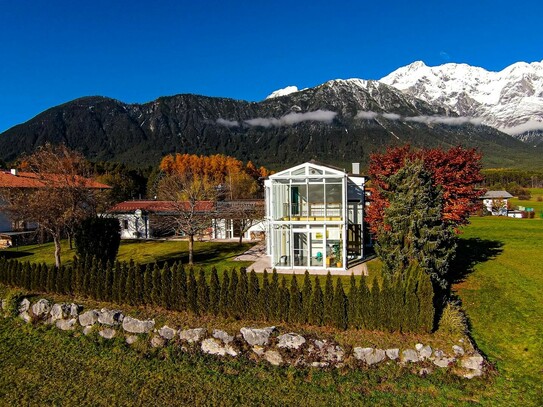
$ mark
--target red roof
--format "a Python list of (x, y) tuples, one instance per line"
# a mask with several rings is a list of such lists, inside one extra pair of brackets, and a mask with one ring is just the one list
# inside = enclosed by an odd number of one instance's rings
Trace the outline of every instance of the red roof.
[(31, 172), (18, 172), (16, 176), (12, 172), (6, 171), (0, 171), (0, 188), (43, 188), (48, 186), (61, 187), (68, 185), (82, 187), (92, 189), (110, 189), (110, 186), (97, 182), (89, 178), (78, 176), (73, 177), (71, 180), (69, 175), (65, 179), (63, 175), (55, 174), (43, 174), (39, 175)]
[[(153, 212), (175, 212), (181, 209), (189, 209), (189, 202), (162, 201), (146, 200), (136, 200), (134, 201), (126, 201), (119, 203), (109, 210), (109, 212), (118, 213), (132, 213), (138, 210)], [(197, 201), (195, 209), (198, 212), (209, 212), (213, 210), (215, 206), (213, 201)]]

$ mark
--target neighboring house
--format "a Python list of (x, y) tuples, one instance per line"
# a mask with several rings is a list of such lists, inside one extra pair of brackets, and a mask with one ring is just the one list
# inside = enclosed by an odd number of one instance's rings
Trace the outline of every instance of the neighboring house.
[(508, 216), (508, 199), (513, 198), (511, 194), (506, 191), (489, 191), (480, 198), (483, 200), (483, 205), (492, 215), (497, 216)]
[[(165, 236), (173, 235), (173, 231), (164, 220), (169, 216), (175, 215), (180, 204), (169, 201), (138, 200), (121, 202), (107, 212), (119, 220), (121, 227), (121, 239), (147, 239)], [(266, 231), (261, 222), (257, 222), (253, 219), (239, 218), (242, 214), (252, 215), (254, 207), (264, 206), (264, 200), (254, 200), (250, 201), (223, 201), (215, 203), (210, 201), (200, 201), (196, 203), (196, 211), (211, 218), (209, 229), (203, 234), (212, 239), (224, 239), (239, 238), (240, 231), (244, 229), (243, 238), (250, 239), (258, 239), (261, 234)]]
[(364, 258), (364, 223), (365, 185), (367, 178), (358, 174), (358, 165), (353, 165), (353, 175), (341, 169), (312, 161), (272, 174), (265, 182), (266, 204), (266, 215), (268, 226), (267, 252), (271, 259), (271, 266), (276, 268), (303, 269), (347, 269)]
[[(64, 182), (62, 177), (54, 174), (43, 174), (39, 175), (35, 173), (19, 171), (15, 169), (8, 171), (0, 170), (0, 190), (5, 189), (30, 190), (49, 187), (52, 186), (62, 188)], [(0, 233), (7, 235), (15, 235), (34, 230), (39, 226), (35, 223), (24, 220), (13, 220), (4, 212), (2, 208), (5, 202), (3, 202), (0, 193)], [(109, 189), (110, 187), (88, 178), (78, 177), (74, 181), (86, 188), (91, 189)]]

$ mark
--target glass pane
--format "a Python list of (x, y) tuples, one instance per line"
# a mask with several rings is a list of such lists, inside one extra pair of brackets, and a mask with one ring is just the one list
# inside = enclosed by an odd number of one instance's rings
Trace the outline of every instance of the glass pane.
[(314, 184), (309, 183), (308, 188), (308, 216), (312, 218), (311, 220), (319, 220), (315, 218), (321, 218), (325, 216), (324, 211), (324, 183)]
[(342, 184), (333, 183), (329, 183), (327, 179), (326, 186), (326, 212), (325, 216), (326, 216), (328, 220), (342, 220), (342, 201), (343, 193)]
[(320, 225), (316, 228), (312, 228), (310, 233), (311, 239), (311, 256), (310, 265), (313, 267), (322, 267), (324, 264), (325, 253), (324, 246), (324, 229), (322, 225)]
[(295, 232), (293, 236), (294, 236), (294, 248), (293, 252), (294, 256), (294, 266), (308, 266), (308, 243), (307, 232)]

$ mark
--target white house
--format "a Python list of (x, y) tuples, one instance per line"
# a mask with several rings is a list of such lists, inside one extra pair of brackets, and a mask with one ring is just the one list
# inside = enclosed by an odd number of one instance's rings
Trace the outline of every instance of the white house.
[(486, 194), (481, 197), (483, 201), (483, 205), (492, 215), (497, 216), (508, 216), (508, 199), (513, 198), (511, 194), (506, 191), (487, 191)]
[(271, 175), (265, 182), (266, 215), (268, 226), (267, 252), (271, 259), (271, 266), (276, 268), (299, 269), (318, 269), (345, 270), (364, 258), (364, 213), (366, 177), (359, 175), (359, 165), (353, 165), (353, 173), (350, 174), (341, 169), (313, 161), (310, 161)]

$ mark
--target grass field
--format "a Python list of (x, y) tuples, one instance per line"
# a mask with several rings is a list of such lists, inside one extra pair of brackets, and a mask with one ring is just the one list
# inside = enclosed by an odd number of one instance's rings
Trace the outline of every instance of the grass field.
[[(472, 223), (461, 236), (458, 259), (455, 266), (457, 280), (453, 288), (468, 316), (471, 328), (471, 335), (479, 348), (497, 366), (497, 371), (482, 379), (465, 380), (438, 371), (424, 378), (412, 373), (408, 368), (388, 366), (381, 369), (320, 371), (309, 369), (273, 368), (243, 360), (220, 362), (213, 358), (183, 354), (172, 348), (159, 351), (143, 349), (139, 352), (130, 349), (123, 343), (61, 332), (49, 327), (35, 327), (8, 319), (0, 322), (0, 405), (26, 404), (99, 405), (178, 405), (188, 403), (195, 405), (350, 405), (539, 406), (543, 405), (543, 265), (543, 221), (538, 220), (486, 217), (472, 219)], [(383, 342), (411, 342), (413, 338), (396, 337), (392, 334), (359, 333), (359, 340), (369, 344)]]
[[(156, 262), (160, 263), (167, 261), (171, 263), (178, 261), (184, 264), (188, 264), (188, 242), (183, 240), (154, 240), (150, 241), (122, 241), (119, 250), (117, 260), (122, 261), (132, 260), (143, 265)], [(195, 242), (194, 263), (198, 266), (208, 267), (215, 266), (219, 269), (229, 269), (234, 267), (249, 266), (251, 262), (244, 262), (234, 261), (234, 257), (251, 247), (250, 243), (245, 243), (240, 247), (237, 242)], [(22, 246), (1, 251), (8, 257), (17, 258), (22, 261), (27, 261), (35, 263), (44, 263), (54, 265), (54, 243), (46, 243), (41, 245)], [(70, 249), (66, 239), (62, 244), (61, 257), (64, 265), (70, 265), (76, 253), (75, 249)]]
[(522, 206), (527, 207), (533, 207), (536, 214), (535, 217), (539, 217), (543, 210), (543, 188), (532, 188), (530, 190), (532, 195), (530, 200), (521, 200), (514, 198), (510, 200), (510, 204), (514, 207)]

